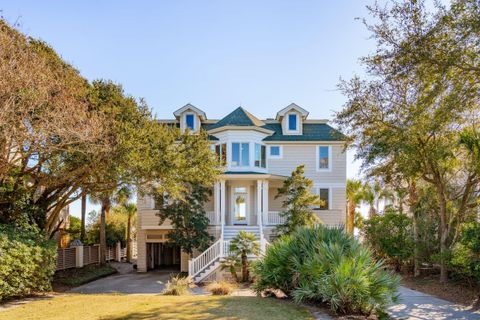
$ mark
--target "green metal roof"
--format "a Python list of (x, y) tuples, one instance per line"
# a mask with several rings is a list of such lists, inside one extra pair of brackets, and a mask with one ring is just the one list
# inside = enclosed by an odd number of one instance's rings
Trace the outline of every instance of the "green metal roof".
[(247, 111), (241, 107), (239, 107), (216, 123), (209, 126), (207, 130), (211, 130), (217, 128), (225, 126), (254, 126), (261, 127), (266, 124), (257, 118)]

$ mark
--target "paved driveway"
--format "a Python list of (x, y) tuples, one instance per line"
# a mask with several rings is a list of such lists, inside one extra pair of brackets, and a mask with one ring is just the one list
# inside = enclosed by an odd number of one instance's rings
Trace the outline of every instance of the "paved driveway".
[(394, 318), (398, 319), (433, 320), (454, 319), (459, 320), (461, 319), (476, 320), (480, 319), (480, 311), (473, 312), (468, 310), (468, 308), (459, 305), (413, 290), (402, 287), (400, 289), (401, 297), (399, 303), (389, 308), (389, 314)]
[[(145, 273), (138, 273), (124, 264), (118, 264), (120, 266), (114, 265), (119, 271), (119, 273), (111, 276), (94, 281), (72, 289), (68, 292), (77, 293), (84, 293), (88, 294), (103, 293), (115, 293), (138, 294), (160, 294), (164, 289), (172, 273), (171, 271), (152, 271)], [(199, 288), (193, 288), (192, 291), (195, 294), (199, 294), (204, 293), (203, 289)]]
[(112, 293), (116, 292), (121, 293), (135, 293), (140, 294), (151, 293), (149, 294), (161, 293), (164, 288), (166, 283), (170, 277), (170, 273), (166, 272), (160, 272), (152, 271), (154, 272), (142, 273), (137, 273), (133, 272), (124, 274), (117, 274), (91, 282), (73, 289), (69, 292), (82, 293)]

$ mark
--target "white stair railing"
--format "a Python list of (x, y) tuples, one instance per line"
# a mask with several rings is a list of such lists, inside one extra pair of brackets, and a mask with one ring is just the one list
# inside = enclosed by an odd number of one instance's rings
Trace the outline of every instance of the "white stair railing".
[(219, 239), (201, 254), (195, 258), (189, 260), (189, 275), (194, 278), (207, 268), (213, 262), (217, 259), (221, 257), (223, 249), (223, 240)]

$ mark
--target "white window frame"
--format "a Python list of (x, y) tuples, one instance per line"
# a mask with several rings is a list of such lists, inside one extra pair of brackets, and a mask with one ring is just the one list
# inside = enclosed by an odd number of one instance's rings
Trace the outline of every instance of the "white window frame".
[[(184, 118), (184, 127), (186, 131), (188, 129), (193, 132), (194, 131), (198, 128), (197, 127), (195, 115), (194, 113), (188, 112), (189, 113), (185, 113)], [(188, 127), (187, 122), (187, 116), (189, 116), (190, 114), (193, 118), (193, 128), (191, 129)]]
[[(252, 148), (250, 142), (246, 141), (241, 142), (239, 141), (232, 141), (230, 145), (231, 153), (229, 166), (233, 168), (246, 168), (253, 167), (252, 164), (252, 155), (251, 150)], [(240, 158), (239, 160), (240, 164), (238, 165), (233, 165), (233, 144), (237, 142), (240, 146), (239, 154)], [(242, 144), (247, 144), (249, 153), (248, 156), (248, 165), (242, 165), (243, 160), (242, 153)], [(228, 160), (228, 150), (227, 152), (227, 162)], [(254, 161), (254, 156), (253, 159)]]
[[(286, 114), (286, 131), (289, 133), (299, 133), (300, 131), (300, 117), (298, 113), (294, 112), (290, 112)], [(296, 130), (290, 130), (290, 125), (289, 127), (290, 121), (290, 115), (295, 115), (296, 117)]]
[[(282, 159), (283, 157), (283, 149), (281, 145), (272, 145), (268, 147), (268, 157), (271, 159)], [(279, 155), (272, 155), (271, 152), (271, 148), (274, 147), (278, 147), (279, 149)]]
[(327, 189), (328, 191), (328, 208), (326, 209), (322, 209), (318, 207), (314, 209), (320, 211), (325, 211), (332, 210), (332, 188), (330, 187), (317, 187), (316, 189), (316, 193), (320, 198), (320, 189)]
[[(331, 172), (332, 170), (332, 146), (330, 145), (317, 145), (316, 147), (315, 145), (316, 151), (316, 171), (319, 172)], [(320, 153), (320, 147), (328, 147), (328, 164), (329, 164), (328, 168), (320, 168), (319, 165), (320, 161), (319, 157)]]
[[(268, 157), (268, 148), (265, 144), (261, 144), (261, 143), (256, 142), (252, 145), (254, 146), (253, 155), (253, 167), (261, 169), (267, 169)], [(257, 145), (261, 146), (260, 147), (260, 166), (258, 166), (255, 164), (256, 160), (255, 158), (256, 148)], [(264, 147), (265, 147), (265, 167), (262, 167), (261, 164), (261, 148)]]

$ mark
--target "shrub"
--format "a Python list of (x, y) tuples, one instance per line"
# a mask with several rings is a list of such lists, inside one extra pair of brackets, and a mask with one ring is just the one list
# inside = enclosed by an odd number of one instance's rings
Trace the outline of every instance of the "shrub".
[[(462, 228), (462, 234), (458, 243), (454, 247), (452, 251), (452, 256), (451, 263), (454, 268), (455, 273), (463, 277), (476, 281), (479, 288), (480, 288), (480, 222), (472, 222), (465, 224)], [(480, 292), (475, 303), (475, 307), (480, 307)]]
[(384, 271), (383, 262), (374, 260), (369, 249), (360, 245), (356, 240), (344, 233), (342, 229), (329, 229), (322, 226), (312, 228), (299, 228), (292, 234), (283, 236), (268, 247), (265, 256), (254, 263), (252, 268), (256, 281), (253, 288), (259, 294), (265, 291), (279, 289), (299, 302), (309, 301), (329, 304), (334, 312), (347, 314), (356, 313), (367, 314), (383, 312), (386, 306), (397, 299), (397, 291), (399, 284), (399, 277)]
[(236, 285), (230, 282), (226, 281), (221, 281), (219, 282), (215, 281), (210, 283), (206, 286), (206, 290), (210, 292), (214, 295), (230, 295), (237, 287)]
[(53, 275), (55, 271), (56, 257), (56, 245), (54, 241), (48, 241), (34, 228), (22, 228), (22, 229), (0, 225), (0, 301), (10, 298), (23, 296), (38, 292), (43, 292), (51, 290), (51, 283)]
[(236, 256), (229, 256), (224, 259), (224, 260), (221, 265), (221, 270), (227, 270), (231, 273), (232, 279), (236, 282), (238, 282), (238, 277), (236, 269), (241, 266), (241, 264), (239, 260)]
[(193, 282), (191, 277), (178, 274), (179, 275), (172, 275), (169, 281), (167, 282), (165, 290), (162, 293), (165, 295), (173, 295), (177, 296), (186, 295), (190, 294), (189, 288), (193, 287)]
[(364, 222), (364, 226), (362, 232), (367, 242), (371, 247), (378, 258), (385, 259), (387, 263), (393, 265), (398, 272), (401, 266), (410, 262), (413, 256), (414, 246), (412, 232), (412, 223), (411, 218), (403, 214), (398, 213), (391, 208), (383, 215), (374, 216)]

